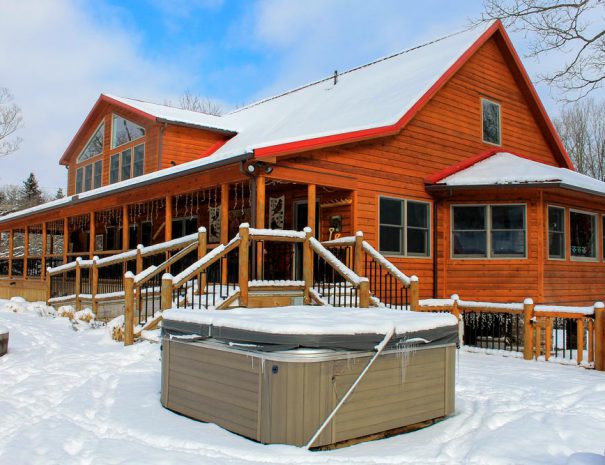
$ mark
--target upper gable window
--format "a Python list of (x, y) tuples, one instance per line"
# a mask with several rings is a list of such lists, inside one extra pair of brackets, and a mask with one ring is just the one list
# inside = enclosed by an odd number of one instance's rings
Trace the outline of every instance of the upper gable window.
[(103, 150), (104, 132), (104, 123), (101, 123), (87, 144), (84, 149), (80, 154), (77, 159), (78, 162), (82, 162), (87, 160), (98, 155), (102, 154)]
[(117, 115), (113, 115), (112, 124), (112, 137), (111, 148), (113, 149), (129, 142), (139, 139), (145, 135), (145, 129), (140, 126)]
[(500, 105), (494, 102), (485, 99), (481, 99), (482, 107), (482, 126), (483, 142), (497, 145), (501, 145), (501, 122)]

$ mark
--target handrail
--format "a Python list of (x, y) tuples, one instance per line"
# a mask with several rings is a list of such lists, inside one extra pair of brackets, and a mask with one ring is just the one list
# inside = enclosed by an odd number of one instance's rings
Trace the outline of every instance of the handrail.
[(322, 241), (322, 245), (326, 247), (343, 247), (354, 246), (355, 244), (355, 236), (344, 236), (346, 237), (341, 237), (337, 239), (334, 239), (326, 241)]
[(52, 268), (47, 268), (47, 274), (52, 276), (58, 274), (74, 269), (78, 266), (81, 268), (90, 268), (93, 266), (94, 260), (84, 260), (80, 258), (82, 257), (78, 257), (75, 261)]
[(175, 263), (188, 254), (197, 249), (198, 245), (197, 240), (169, 258), (159, 265), (155, 266), (151, 266), (134, 277), (136, 287), (139, 287), (146, 283), (153, 278), (164, 271), (171, 265)]

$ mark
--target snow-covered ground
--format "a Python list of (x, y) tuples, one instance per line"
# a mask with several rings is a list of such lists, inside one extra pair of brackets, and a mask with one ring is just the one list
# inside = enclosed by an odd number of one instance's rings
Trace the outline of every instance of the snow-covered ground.
[(95, 464), (294, 464), (536, 464), (605, 465), (605, 374), (576, 367), (544, 363), (462, 351), (459, 356), (456, 415), (447, 420), (417, 432), (329, 452), (308, 452), (291, 446), (263, 446), (230, 433), (214, 425), (193, 421), (164, 409), (160, 404), (160, 351), (158, 345), (145, 342), (126, 348), (110, 340), (105, 328), (92, 329), (84, 324), (74, 326), (65, 318), (40, 317), (35, 313), (12, 313), (0, 302), (0, 324), (10, 330), (9, 354), (0, 358), (0, 465)]

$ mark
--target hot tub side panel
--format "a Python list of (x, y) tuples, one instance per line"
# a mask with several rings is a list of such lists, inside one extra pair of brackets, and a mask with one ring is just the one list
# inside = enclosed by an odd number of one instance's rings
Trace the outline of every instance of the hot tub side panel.
[(193, 343), (187, 343), (164, 339), (162, 361), (162, 404), (169, 409), (195, 419), (216, 424), (236, 433), (259, 441), (259, 411), (261, 364), (259, 359), (231, 352), (209, 349)]

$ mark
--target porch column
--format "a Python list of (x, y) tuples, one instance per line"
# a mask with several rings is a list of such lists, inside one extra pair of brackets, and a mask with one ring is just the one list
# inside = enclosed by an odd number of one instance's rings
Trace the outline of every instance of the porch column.
[(95, 213), (93, 210), (90, 214), (89, 227), (89, 257), (91, 260), (94, 256), (95, 248), (95, 238), (96, 230), (95, 217)]
[(169, 241), (172, 240), (172, 223), (173, 215), (172, 200), (173, 196), (169, 195), (165, 199), (165, 241)]
[[(256, 209), (255, 228), (262, 229), (265, 227), (265, 194), (266, 180), (264, 174), (258, 176), (256, 179)], [(263, 261), (263, 244), (257, 241), (255, 257), (256, 255), (256, 274), (255, 279), (262, 279)]]
[(39, 279), (44, 280), (46, 276), (46, 266), (47, 244), (47, 223), (43, 221), (42, 226), (42, 236), (41, 271), (41, 275)]
[(64, 235), (63, 243), (63, 264), (67, 264), (67, 255), (69, 247), (69, 236), (68, 217), (65, 217), (63, 221), (63, 237)]
[(311, 228), (314, 236), (318, 236), (315, 230), (316, 226), (316, 184), (309, 184), (307, 191), (307, 208), (308, 212), (307, 221), (307, 226)]
[[(220, 232), (220, 244), (226, 244), (230, 241), (228, 236), (230, 230), (228, 229), (229, 223), (229, 184), (224, 182), (221, 186), (221, 206), (220, 217), (221, 221)], [(228, 278), (227, 271), (227, 261), (226, 257), (222, 257), (221, 278), (222, 284), (226, 284)]]
[(122, 208), (122, 250), (127, 251), (129, 247), (129, 206), (125, 204)]
[(24, 235), (24, 241), (23, 262), (23, 278), (27, 280), (27, 265), (29, 250), (29, 226), (27, 225), (25, 226)]
[(12, 271), (13, 251), (13, 229), (9, 230), (9, 278), (12, 279)]

